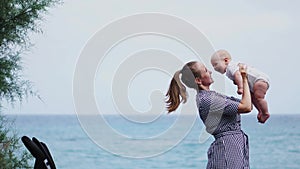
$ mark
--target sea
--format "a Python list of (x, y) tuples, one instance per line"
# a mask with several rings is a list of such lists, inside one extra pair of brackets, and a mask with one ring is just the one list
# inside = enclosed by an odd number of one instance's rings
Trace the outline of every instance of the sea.
[[(102, 138), (112, 138), (111, 141), (105, 142), (104, 145), (95, 140), (83, 125), (76, 115), (8, 115), (9, 119), (13, 120), (15, 129), (19, 137), (26, 136), (36, 138), (47, 145), (55, 162), (56, 168), (61, 169), (205, 169), (207, 162), (207, 151), (214, 138), (211, 136), (204, 140), (200, 141), (200, 136), (203, 132), (203, 125), (199, 118), (196, 118), (195, 122), (186, 121), (186, 125), (191, 125), (191, 129), (179, 138), (176, 133), (183, 134), (178, 128), (168, 136), (154, 142), (149, 142), (149, 140), (159, 137), (172, 128), (176, 122), (177, 116), (167, 115), (158, 120), (160, 122), (141, 123), (136, 126), (130, 124), (135, 122), (118, 115), (105, 115), (106, 122), (115, 132), (127, 137), (126, 141), (113, 137), (111, 131), (101, 135)], [(272, 115), (264, 125), (257, 122), (256, 116), (252, 115), (242, 115), (242, 129), (249, 136), (250, 152), (250, 167), (254, 169), (300, 169), (300, 115)], [(118, 147), (127, 147), (126, 152), (117, 153)], [(139, 139), (146, 144), (142, 145), (133, 143), (135, 139)], [(140, 150), (138, 154), (129, 154), (132, 152)], [(34, 158), (30, 163), (34, 164)], [(176, 141), (173, 139), (183, 138)], [(24, 145), (24, 150), (27, 151)]]

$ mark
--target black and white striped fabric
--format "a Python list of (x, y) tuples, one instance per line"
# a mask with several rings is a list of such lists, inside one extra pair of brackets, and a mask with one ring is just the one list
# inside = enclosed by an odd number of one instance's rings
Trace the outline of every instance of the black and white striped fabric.
[(238, 114), (238, 107), (240, 100), (236, 98), (232, 97), (225, 96), (213, 91), (200, 90), (196, 98), (197, 104), (199, 111), (200, 117), (206, 127), (207, 132), (211, 134), (215, 137), (215, 141), (211, 145), (208, 151), (208, 160), (207, 169), (249, 169), (249, 151), (248, 138), (246, 134), (241, 130), (240, 119), (240, 114)]

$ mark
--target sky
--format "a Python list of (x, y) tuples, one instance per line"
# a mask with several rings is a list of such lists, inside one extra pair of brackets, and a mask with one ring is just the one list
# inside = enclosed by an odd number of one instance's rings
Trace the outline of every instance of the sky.
[[(137, 14), (150, 13), (158, 13), (178, 17), (191, 24), (204, 34), (215, 49), (225, 49), (230, 52), (234, 60), (243, 62), (255, 67), (269, 75), (270, 79), (270, 88), (266, 96), (271, 114), (300, 114), (298, 107), (300, 96), (300, 81), (297, 74), (300, 59), (297, 52), (300, 26), (299, 17), (300, 13), (298, 9), (300, 2), (296, 1), (269, 0), (265, 1), (204, 1), (194, 0), (186, 2), (177, 0), (161, 1), (156, 0), (150, 1), (129, 0), (125, 1), (77, 0), (66, 0), (63, 4), (49, 10), (40, 26), (43, 30), (43, 34), (31, 34), (30, 38), (34, 45), (31, 50), (23, 55), (24, 71), (24, 77), (33, 82), (34, 88), (39, 94), (43, 101), (31, 96), (27, 100), (12, 106), (8, 104), (4, 106), (3, 112), (7, 114), (76, 114), (74, 103), (73, 84), (77, 65), (82, 52), (93, 37), (104, 28), (122, 18)], [(126, 39), (108, 52), (102, 63), (98, 67), (95, 77), (95, 99), (105, 113), (112, 113), (116, 112), (111, 94), (111, 86), (109, 81), (128, 54), (152, 48), (170, 51), (184, 62), (191, 60), (188, 55), (192, 52), (176, 41), (162, 36), (145, 35)], [(166, 92), (172, 72), (153, 71), (145, 71), (136, 72), (129, 85), (128, 93), (131, 105), (140, 111), (147, 111), (152, 107), (149, 98), (150, 93), (156, 89)], [(236, 93), (236, 88), (229, 80), (225, 79), (226, 87), (223, 93), (239, 97)], [(220, 78), (217, 72), (213, 72), (213, 77)], [(211, 69), (210, 65), (206, 66)]]

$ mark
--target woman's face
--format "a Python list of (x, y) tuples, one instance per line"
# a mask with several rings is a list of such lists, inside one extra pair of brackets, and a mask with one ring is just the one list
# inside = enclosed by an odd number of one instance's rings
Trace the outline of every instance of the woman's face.
[(203, 86), (207, 86), (207, 87), (211, 85), (214, 82), (211, 76), (212, 72), (205, 67), (205, 65), (199, 62), (198, 62), (194, 65), (196, 66), (196, 70), (198, 70), (200, 74), (200, 77), (197, 77), (200, 79), (201, 83)]

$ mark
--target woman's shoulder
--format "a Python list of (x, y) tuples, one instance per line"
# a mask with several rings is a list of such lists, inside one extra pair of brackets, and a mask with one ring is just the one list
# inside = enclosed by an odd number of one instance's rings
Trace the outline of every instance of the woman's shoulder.
[(217, 92), (212, 90), (200, 90), (197, 94), (197, 98), (200, 100), (204, 99), (205, 100), (209, 99), (207, 98), (213, 99), (211, 98), (218, 99), (228, 99), (236, 101), (240, 101), (241, 100), (232, 96), (228, 96)]
[(211, 100), (211, 98), (214, 98), (217, 94), (218, 96), (218, 93), (214, 91), (210, 90), (201, 90), (197, 93), (196, 98), (198, 102), (199, 103), (204, 102), (208, 102), (206, 101)]
[(218, 93), (212, 90), (199, 90), (197, 94), (197, 96), (203, 97), (204, 96), (213, 95), (211, 94), (215, 94)]

